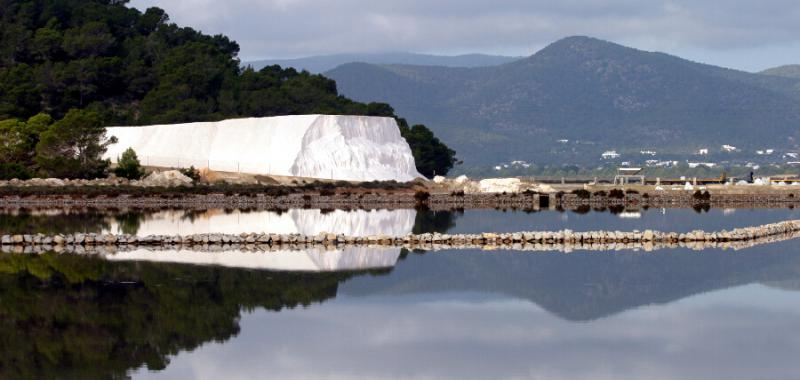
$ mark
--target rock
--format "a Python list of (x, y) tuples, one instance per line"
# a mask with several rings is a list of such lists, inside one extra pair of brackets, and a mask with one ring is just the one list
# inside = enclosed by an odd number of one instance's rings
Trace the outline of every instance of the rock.
[(433, 182), (438, 184), (443, 183), (447, 180), (446, 179), (444, 176), (436, 175), (438, 176), (434, 176), (433, 181)]
[(162, 186), (166, 187), (173, 186), (191, 186), (193, 182), (192, 179), (177, 170), (168, 170), (170, 171), (154, 172), (139, 182), (143, 186)]

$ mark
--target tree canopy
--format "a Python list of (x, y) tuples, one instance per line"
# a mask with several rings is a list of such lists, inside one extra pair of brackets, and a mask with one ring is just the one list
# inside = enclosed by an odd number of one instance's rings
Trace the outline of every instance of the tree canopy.
[[(125, 6), (125, 0), (0, 0), (0, 119), (27, 119), (42, 112), (60, 120), (73, 109), (84, 109), (97, 114), (101, 125), (137, 125), (219, 120), (234, 117), (257, 117), (314, 113), (364, 115), (397, 117), (389, 105), (377, 103), (359, 103), (339, 95), (334, 81), (322, 76), (271, 65), (258, 71), (240, 66), (238, 44), (222, 35), (209, 36), (189, 28), (175, 25), (161, 8), (150, 8), (143, 12)], [(433, 172), (424, 168), (436, 162), (436, 172), (444, 175), (456, 160), (453, 152), (437, 139), (410, 138), (411, 134), (422, 135), (406, 128), (400, 130), (411, 145), (418, 161), (427, 162), (420, 172)]]

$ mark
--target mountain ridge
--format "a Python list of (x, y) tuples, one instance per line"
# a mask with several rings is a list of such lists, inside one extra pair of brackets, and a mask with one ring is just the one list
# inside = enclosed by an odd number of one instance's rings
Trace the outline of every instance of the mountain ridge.
[[(761, 144), (789, 149), (796, 147), (800, 122), (800, 81), (728, 69), (690, 61), (664, 53), (643, 51), (586, 36), (573, 36), (556, 41), (529, 57), (495, 66), (472, 68), (454, 68), (406, 65), (345, 64), (324, 74), (335, 80), (342, 94), (361, 101), (388, 101), (404, 114), (423, 122), (455, 147), (466, 164), (487, 164), (512, 160), (525, 160), (540, 163), (564, 162), (594, 164), (604, 150), (634, 151), (659, 148), (666, 154), (688, 154), (699, 148), (728, 144), (749, 148)], [(559, 146), (555, 143), (563, 138), (578, 145)]]
[(478, 53), (455, 55), (451, 56), (402, 52), (385, 52), (383, 53), (348, 53), (310, 56), (290, 59), (263, 59), (244, 62), (243, 66), (251, 66), (257, 70), (268, 65), (279, 65), (283, 67), (291, 67), (297, 70), (306, 70), (312, 73), (321, 73), (335, 68), (343, 64), (357, 62), (380, 64), (409, 64), (431, 66), (460, 67), (477, 67), (497, 65), (524, 58), (520, 57), (482, 54)]

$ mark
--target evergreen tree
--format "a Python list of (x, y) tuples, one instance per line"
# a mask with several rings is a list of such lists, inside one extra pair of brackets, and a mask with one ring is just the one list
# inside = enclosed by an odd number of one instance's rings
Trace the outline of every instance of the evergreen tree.
[(66, 114), (64, 118), (56, 122), (41, 134), (41, 138), (36, 147), (36, 162), (41, 170), (48, 176), (62, 178), (95, 178), (104, 176), (109, 162), (101, 158), (109, 144), (116, 142), (115, 138), (106, 139), (105, 131), (98, 113), (91, 111), (72, 109)]
[(132, 148), (127, 148), (118, 159), (117, 167), (113, 170), (116, 176), (133, 180), (139, 179), (143, 176), (144, 172), (136, 154)]

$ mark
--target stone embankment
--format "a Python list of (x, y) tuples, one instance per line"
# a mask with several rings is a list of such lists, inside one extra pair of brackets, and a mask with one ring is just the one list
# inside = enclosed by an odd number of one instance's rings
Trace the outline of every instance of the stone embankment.
[(0, 247), (6, 251), (28, 252), (43, 251), (88, 251), (143, 248), (166, 249), (222, 250), (229, 249), (266, 250), (296, 250), (316, 247), (337, 248), (348, 246), (398, 247), (412, 249), (455, 249), (462, 248), (536, 250), (570, 250), (574, 249), (597, 250), (678, 248), (738, 248), (796, 238), (800, 235), (800, 219), (764, 225), (712, 232), (696, 231), (684, 233), (654, 231), (650, 230), (626, 232), (616, 231), (599, 231), (575, 232), (568, 230), (549, 232), (484, 233), (480, 234), (441, 234), (437, 233), (411, 234), (400, 236), (374, 236), (358, 237), (324, 233), (311, 236), (295, 234), (270, 234), (266, 233), (175, 235), (141, 236), (104, 234), (28, 235), (0, 235)]

